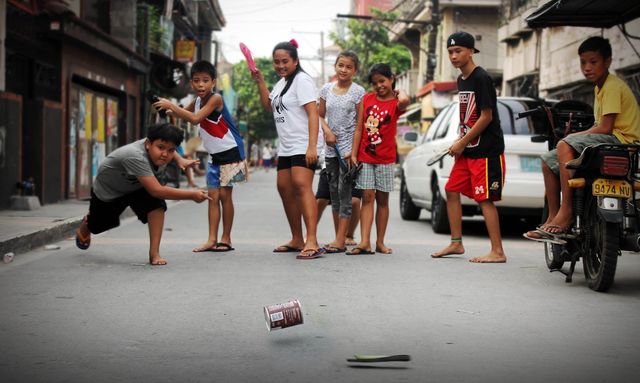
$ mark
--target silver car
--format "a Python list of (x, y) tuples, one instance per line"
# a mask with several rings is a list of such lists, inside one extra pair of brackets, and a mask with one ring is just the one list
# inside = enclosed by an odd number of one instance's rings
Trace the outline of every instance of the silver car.
[[(532, 142), (531, 137), (536, 132), (542, 131), (543, 125), (532, 119), (514, 119), (517, 113), (538, 107), (542, 102), (533, 99), (498, 97), (498, 112), (504, 136), (506, 171), (502, 200), (496, 203), (501, 218), (506, 215), (529, 218), (531, 222), (539, 222), (544, 204), (544, 185), (542, 176), (540, 155), (548, 150), (547, 142)], [(451, 146), (458, 136), (459, 114), (459, 102), (452, 102), (439, 113), (426, 133), (418, 139), (416, 147), (407, 156), (402, 166), (401, 179), (400, 202), (401, 217), (406, 220), (418, 220), (422, 208), (431, 212), (431, 222), (435, 233), (449, 233), (449, 227), (446, 206), (446, 193), (444, 189), (455, 159), (448, 155), (432, 165), (427, 165), (428, 160), (437, 153)], [(463, 216), (472, 216), (481, 213), (478, 203), (462, 195)]]

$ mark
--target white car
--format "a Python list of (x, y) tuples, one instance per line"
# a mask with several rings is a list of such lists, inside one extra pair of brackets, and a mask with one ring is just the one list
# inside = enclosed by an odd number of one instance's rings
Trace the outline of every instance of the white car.
[[(544, 127), (534, 126), (536, 120), (525, 118), (516, 120), (516, 114), (539, 106), (542, 102), (532, 99), (498, 97), (498, 112), (504, 136), (506, 171), (502, 200), (496, 203), (500, 216), (508, 215), (529, 218), (534, 222), (539, 222), (544, 205), (544, 187), (540, 155), (548, 150), (548, 144), (544, 142), (532, 142), (531, 138), (534, 132), (540, 132)], [(459, 112), (458, 102), (452, 102), (438, 114), (426, 134), (419, 138), (416, 147), (407, 156), (402, 166), (401, 179), (400, 202), (401, 217), (406, 220), (417, 220), (423, 208), (431, 212), (431, 222), (435, 233), (449, 233), (449, 227), (446, 206), (446, 193), (444, 189), (455, 159), (448, 155), (431, 166), (427, 165), (428, 160), (437, 153), (450, 146), (458, 138)], [(463, 216), (481, 214), (478, 203), (462, 195)]]

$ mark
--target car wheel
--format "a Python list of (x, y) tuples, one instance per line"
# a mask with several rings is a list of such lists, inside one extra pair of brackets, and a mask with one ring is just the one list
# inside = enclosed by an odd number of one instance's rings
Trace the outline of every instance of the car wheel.
[(450, 230), (447, 212), (446, 201), (442, 197), (439, 189), (437, 185), (434, 185), (434, 189), (432, 193), (431, 218), (432, 229), (435, 233), (440, 234), (447, 234)]
[(421, 209), (414, 204), (408, 192), (404, 178), (401, 182), (400, 199), (400, 208), (401, 216), (404, 220), (408, 220), (413, 221), (418, 219), (420, 214)]

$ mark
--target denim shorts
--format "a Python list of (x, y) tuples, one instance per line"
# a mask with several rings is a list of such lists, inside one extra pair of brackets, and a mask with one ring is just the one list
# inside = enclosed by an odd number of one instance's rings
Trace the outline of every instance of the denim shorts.
[[(620, 142), (614, 135), (602, 134), (581, 134), (577, 135), (570, 135), (561, 140), (564, 141), (577, 152), (578, 157), (586, 147), (603, 143), (614, 144), (620, 144)], [(542, 159), (555, 174), (559, 174), (559, 165), (557, 155), (557, 149), (554, 149), (540, 156)]]

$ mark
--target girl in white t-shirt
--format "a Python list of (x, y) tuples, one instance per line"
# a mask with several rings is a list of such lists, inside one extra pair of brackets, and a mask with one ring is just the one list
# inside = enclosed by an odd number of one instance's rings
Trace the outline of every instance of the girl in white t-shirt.
[[(260, 71), (253, 72), (253, 78), (258, 84), (261, 102), (265, 109), (273, 113), (279, 139), (277, 169), (277, 184), (291, 231), (292, 238), (289, 242), (274, 249), (274, 252), (299, 252), (297, 259), (312, 259), (320, 257), (326, 251), (319, 246), (316, 235), (317, 223), (317, 209), (312, 187), (313, 178), (318, 157), (316, 149), (319, 125), (318, 109), (316, 104), (317, 92), (314, 81), (300, 66), (296, 41), (277, 43), (272, 53), (274, 69), (281, 78), (270, 93)], [(306, 228), (306, 240), (302, 235), (301, 214)]]

